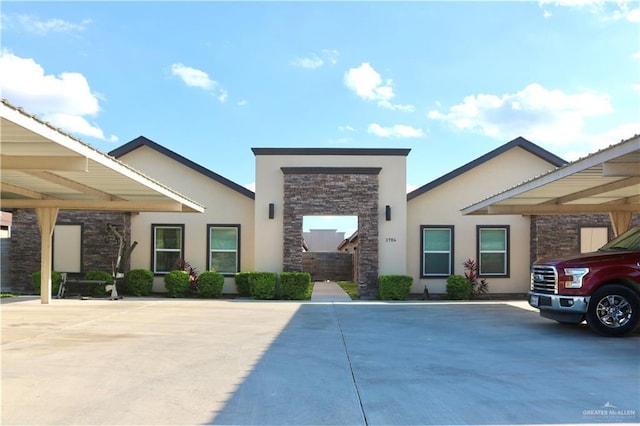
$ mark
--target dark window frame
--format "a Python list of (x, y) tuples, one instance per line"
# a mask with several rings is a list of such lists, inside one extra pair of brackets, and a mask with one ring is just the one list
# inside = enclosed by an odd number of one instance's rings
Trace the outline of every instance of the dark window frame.
[[(478, 267), (478, 278), (510, 278), (510, 259), (511, 255), (510, 232), (510, 225), (476, 225), (476, 260)], [(482, 273), (480, 240), (481, 231), (487, 229), (500, 229), (505, 230), (505, 274), (487, 273)]]
[[(446, 278), (454, 274), (455, 268), (454, 264), (455, 254), (455, 225), (420, 225), (420, 279), (437, 279)], [(424, 261), (425, 250), (424, 243), (424, 231), (430, 229), (448, 229), (450, 232), (450, 253), (449, 266), (450, 274), (425, 274), (424, 271), (425, 266)]]
[(156, 228), (177, 228), (181, 229), (181, 243), (180, 254), (179, 259), (184, 259), (185, 247), (185, 224), (158, 223), (158, 224), (153, 223), (155, 224), (151, 224), (151, 259), (150, 263), (151, 267), (151, 271), (153, 272), (154, 276), (162, 276), (166, 275), (171, 271), (156, 271), (156, 248), (155, 244), (156, 238)]
[(214, 228), (235, 228), (237, 232), (236, 263), (236, 271), (232, 273), (230, 272), (221, 272), (222, 275), (226, 277), (233, 277), (236, 273), (241, 271), (241, 224), (207, 224), (207, 229), (206, 260), (207, 270), (211, 270), (211, 230)]

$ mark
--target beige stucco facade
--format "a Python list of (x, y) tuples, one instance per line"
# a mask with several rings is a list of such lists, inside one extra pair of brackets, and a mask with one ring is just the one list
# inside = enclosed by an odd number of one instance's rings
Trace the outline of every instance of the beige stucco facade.
[[(366, 155), (367, 150), (363, 150), (363, 155), (354, 155), (351, 150), (341, 155), (339, 150), (327, 150), (335, 155), (316, 155), (311, 152), (306, 153), (276, 155), (256, 155), (255, 241), (256, 261), (256, 270), (277, 272), (282, 270), (283, 261), (284, 223), (283, 210), (284, 202), (284, 177), (282, 168), (292, 167), (303, 168), (381, 168), (378, 177), (378, 234), (379, 274), (406, 274), (406, 239), (407, 231), (406, 174), (406, 155)], [(275, 206), (275, 214), (273, 219), (269, 219), (269, 206), (272, 202)], [(391, 220), (386, 220), (386, 205), (391, 207)]]
[[(118, 158), (152, 178), (165, 183), (186, 196), (196, 200), (206, 208), (205, 213), (139, 213), (131, 217), (131, 236), (138, 244), (131, 257), (131, 268), (151, 269), (153, 247), (152, 224), (184, 225), (184, 258), (200, 271), (207, 270), (207, 225), (240, 225), (240, 271), (281, 272), (291, 266), (285, 245), (297, 231), (299, 217), (285, 217), (285, 212), (292, 213), (291, 203), (298, 203), (294, 215), (306, 215), (304, 202), (313, 202), (321, 188), (296, 193), (294, 201), (285, 199), (285, 187), (290, 184), (285, 175), (297, 174), (296, 182), (315, 181), (316, 177), (325, 173), (326, 183), (337, 169), (336, 179), (343, 179), (350, 173), (368, 173), (368, 188), (344, 188), (348, 197), (371, 190), (371, 200), (378, 212), (369, 211), (361, 216), (343, 196), (334, 204), (332, 199), (324, 198), (323, 203), (331, 204), (323, 214), (359, 216), (359, 256), (364, 252), (363, 216), (377, 224), (367, 232), (375, 237), (373, 255), (365, 258), (375, 270), (367, 273), (369, 290), (379, 275), (404, 274), (413, 276), (412, 293), (423, 293), (425, 285), (431, 294), (446, 293), (446, 277), (426, 278), (422, 275), (421, 226), (447, 226), (454, 229), (453, 274), (464, 274), (463, 261), (477, 258), (477, 227), (495, 225), (509, 228), (508, 254), (508, 276), (488, 278), (490, 293), (526, 293), (529, 283), (530, 223), (528, 216), (511, 215), (497, 216), (465, 216), (460, 212), (464, 207), (557, 167), (558, 158), (521, 138), (509, 143), (406, 195), (406, 158), (410, 154), (408, 149), (316, 149), (254, 148), (255, 162), (255, 193), (243, 188), (144, 138), (149, 144), (136, 145), (119, 153)], [(224, 293), (236, 293), (233, 276), (225, 277)], [(164, 291), (163, 275), (155, 277), (154, 291)], [(354, 261), (362, 268), (359, 258)], [(291, 229), (292, 219), (297, 224)]]
[[(200, 272), (206, 271), (207, 261), (207, 224), (240, 224), (240, 266), (242, 270), (254, 270), (255, 261), (254, 250), (254, 200), (159, 152), (143, 145), (119, 158), (150, 177), (162, 182), (170, 182), (173, 189), (193, 199), (197, 199), (206, 209), (204, 213), (142, 213), (134, 215), (131, 219), (131, 238), (139, 243), (131, 254), (131, 268), (151, 269), (152, 237), (152, 224), (163, 224), (184, 225), (184, 258)], [(226, 277), (223, 292), (236, 293), (234, 277)], [(155, 276), (153, 292), (164, 292), (164, 284), (162, 276)]]
[(542, 173), (555, 168), (548, 162), (519, 147), (515, 147), (470, 169), (408, 201), (408, 245), (407, 269), (414, 279), (412, 292), (417, 293), (423, 292), (426, 285), (430, 293), (446, 293), (446, 278), (421, 278), (421, 225), (445, 225), (454, 227), (454, 247), (453, 274), (464, 275), (463, 263), (468, 259), (477, 260), (476, 248), (477, 244), (476, 227), (490, 225), (508, 226), (510, 230), (509, 249), (510, 274), (508, 278), (488, 278), (490, 293), (524, 293), (528, 291), (529, 281), (530, 222), (528, 216), (514, 215), (480, 216), (463, 216), (460, 210), (476, 201), (490, 196)]

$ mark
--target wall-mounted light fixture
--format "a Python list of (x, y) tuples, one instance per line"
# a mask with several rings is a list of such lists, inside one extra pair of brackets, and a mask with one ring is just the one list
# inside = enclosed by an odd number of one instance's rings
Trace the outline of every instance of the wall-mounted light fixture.
[(386, 221), (390, 221), (391, 219), (391, 207), (390, 205), (386, 205), (385, 210), (385, 215)]
[(275, 215), (275, 204), (270, 202), (268, 210), (269, 214), (269, 219), (274, 219)]

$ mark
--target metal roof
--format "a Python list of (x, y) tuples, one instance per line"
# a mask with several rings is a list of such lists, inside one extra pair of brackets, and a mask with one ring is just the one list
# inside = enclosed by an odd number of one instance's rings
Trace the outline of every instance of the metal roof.
[(622, 215), (630, 219), (632, 214), (640, 211), (640, 134), (630, 138), (576, 161), (563, 166), (462, 209), (462, 213), (466, 215), (508, 214), (539, 215), (609, 213), (613, 216)]
[(166, 212), (204, 212), (204, 207), (162, 184), (144, 175), (125, 164), (41, 120), (2, 100), (0, 104), (0, 200), (2, 209), (21, 208), (57, 208), (63, 210), (89, 210), (141, 212), (145, 211)]

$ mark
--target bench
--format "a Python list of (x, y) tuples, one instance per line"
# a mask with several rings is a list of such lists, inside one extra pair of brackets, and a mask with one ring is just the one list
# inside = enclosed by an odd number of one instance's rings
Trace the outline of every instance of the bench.
[[(107, 281), (103, 280), (95, 280), (73, 279), (69, 279), (66, 273), (61, 273), (62, 277), (59, 289), (56, 298), (60, 299), (65, 297), (68, 291), (74, 289), (79, 292), (78, 295), (82, 297), (82, 290), (84, 290), (85, 294), (91, 295), (93, 289), (99, 286), (104, 286), (105, 290), (109, 290), (107, 287)], [(116, 295), (117, 298), (117, 292)]]

